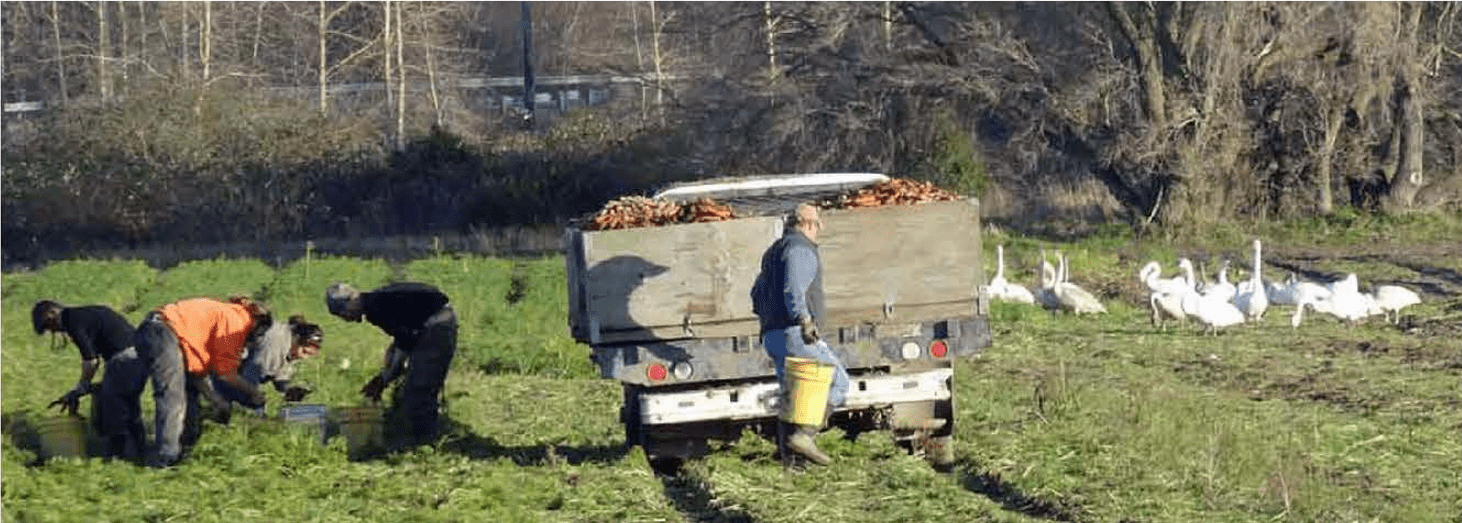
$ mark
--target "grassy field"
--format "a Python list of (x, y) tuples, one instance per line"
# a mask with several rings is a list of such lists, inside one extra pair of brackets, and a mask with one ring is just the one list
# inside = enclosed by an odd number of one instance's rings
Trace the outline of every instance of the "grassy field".
[[(991, 309), (996, 345), (956, 368), (956, 471), (940, 475), (878, 434), (846, 442), (835, 429), (818, 440), (840, 462), (834, 467), (789, 473), (772, 459), (773, 445), (749, 434), (671, 478), (652, 475), (640, 450), (622, 448), (618, 383), (597, 378), (584, 348), (567, 337), (561, 258), (509, 260), (446, 255), (402, 264), (343, 258), (300, 260), (278, 269), (254, 260), (198, 260), (159, 271), (135, 261), (69, 261), (3, 277), (3, 470), (3, 520), (16, 522), (171, 521), (210, 522), (353, 521), (987, 521), (1166, 522), (1345, 521), (1462, 522), (1462, 239), (1462, 220), (1454, 216), (1384, 219), (1344, 216), (1336, 219), (1144, 242), (1111, 233), (1065, 243), (991, 233), (986, 251), (1005, 243), (1009, 278), (1030, 285), (1039, 248), (1060, 249), (1072, 258), (1072, 280), (1102, 296), (1111, 313), (1098, 317), (1057, 316), (1026, 306), (998, 303)], [(326, 314), (321, 297), (327, 284), (342, 279), (366, 290), (393, 279), (427, 280), (448, 292), (461, 319), (460, 351), (447, 385), (450, 430), (440, 445), (367, 461), (349, 461), (340, 438), (323, 445), (272, 420), (237, 416), (229, 426), (209, 424), (188, 462), (165, 472), (99, 460), (55, 460), (37, 467), (31, 450), (12, 441), (15, 423), (42, 415), (41, 407), (69, 388), (78, 373), (74, 346), (56, 350), (29, 329), (28, 308), (38, 299), (111, 305), (135, 321), (159, 305), (187, 296), (255, 295), (281, 314), (301, 312), (326, 327), (325, 351), (300, 366), (299, 376), (317, 387), (310, 401), (340, 406), (356, 405), (358, 388), (377, 368), (387, 337), (367, 324), (346, 324)], [(1289, 307), (1274, 309), (1263, 321), (1204, 337), (1191, 326), (1151, 327), (1135, 275), (1142, 263), (1155, 258), (1170, 268), (1177, 255), (1205, 259), (1212, 270), (1223, 255), (1242, 267), (1254, 233), (1266, 240), (1266, 276), (1279, 280), (1287, 269), (1318, 280), (1356, 271), (1363, 285), (1398, 282), (1424, 292), (1424, 304), (1407, 310), (1400, 326), (1374, 320), (1352, 327), (1314, 316), (1298, 329), (1289, 328)], [(280, 399), (270, 391), (272, 415)]]

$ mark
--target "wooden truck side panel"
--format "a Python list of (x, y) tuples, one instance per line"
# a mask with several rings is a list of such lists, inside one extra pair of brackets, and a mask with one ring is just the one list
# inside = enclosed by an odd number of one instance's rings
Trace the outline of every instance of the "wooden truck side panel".
[[(565, 240), (571, 332), (578, 341), (593, 344), (699, 337), (756, 336), (759, 328), (750, 303), (750, 290), (758, 273), (761, 253), (783, 233), (780, 217), (754, 217), (721, 222), (680, 224), (657, 227), (598, 231), (568, 230)], [(984, 276), (981, 266), (977, 202), (973, 199), (925, 204), (822, 211), (824, 227), (819, 236), (829, 321), (837, 325), (860, 323), (911, 322), (972, 315)]]

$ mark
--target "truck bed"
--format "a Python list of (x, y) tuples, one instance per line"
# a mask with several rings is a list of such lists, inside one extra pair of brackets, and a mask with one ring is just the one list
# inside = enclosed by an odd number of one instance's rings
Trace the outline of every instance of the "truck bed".
[[(761, 253), (782, 234), (781, 217), (759, 216), (720, 222), (680, 224), (657, 227), (596, 231), (568, 228), (565, 238), (570, 329), (576, 340), (593, 345), (690, 338), (756, 336), (759, 328), (750, 303), (750, 289), (758, 273)], [(979, 207), (976, 199), (958, 201), (822, 211), (824, 227), (819, 236), (829, 325), (838, 326), (865, 323), (904, 323), (976, 315), (978, 288), (985, 280), (980, 262)]]

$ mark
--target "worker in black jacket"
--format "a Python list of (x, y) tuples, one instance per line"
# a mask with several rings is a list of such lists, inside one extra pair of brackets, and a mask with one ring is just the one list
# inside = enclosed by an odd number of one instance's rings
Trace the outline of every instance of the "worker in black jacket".
[(336, 283), (326, 290), (326, 304), (329, 312), (347, 321), (368, 321), (392, 337), (392, 343), (387, 347), (383, 369), (362, 388), (361, 394), (378, 402), (385, 388), (404, 371), (404, 383), (398, 390), (398, 401), (391, 406), (393, 419), (398, 412), (409, 421), (415, 444), (426, 444), (434, 441), (438, 433), (440, 398), (449, 367), (456, 350), (457, 320), (446, 295), (435, 287), (421, 283), (404, 282), (390, 284), (369, 292), (360, 292), (345, 283)]
[[(77, 347), (81, 358), (81, 376), (74, 387), (49, 405), (77, 415), (80, 397), (95, 392), (93, 399), (96, 415), (92, 422), (105, 439), (109, 456), (131, 458), (141, 457), (146, 441), (146, 432), (141, 420), (140, 396), (148, 376), (148, 367), (133, 346), (134, 329), (129, 321), (111, 308), (103, 305), (65, 307), (55, 301), (41, 300), (34, 305), (32, 313), (33, 327), (38, 336), (49, 332), (64, 332)], [(102, 361), (106, 361), (106, 370), (99, 386), (92, 383)]]

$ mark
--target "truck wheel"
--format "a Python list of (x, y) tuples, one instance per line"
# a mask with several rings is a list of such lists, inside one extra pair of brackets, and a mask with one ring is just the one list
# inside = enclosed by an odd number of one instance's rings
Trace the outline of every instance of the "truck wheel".
[(684, 458), (674, 457), (649, 457), (648, 462), (649, 466), (656, 475), (665, 476), (678, 476), (683, 467), (684, 463)]
[(623, 385), (623, 400), (620, 410), (620, 419), (624, 427), (625, 435), (625, 447), (627, 451), (637, 445), (643, 445), (643, 439), (639, 395), (639, 388), (628, 385)]
[(649, 465), (655, 473), (663, 475), (675, 475), (679, 473), (686, 459), (698, 459), (710, 452), (706, 438), (682, 437), (659, 439), (652, 435), (646, 435), (643, 441), (644, 448)]
[(943, 436), (933, 436), (928, 438), (925, 443), (925, 458), (934, 470), (941, 473), (948, 473), (953, 471), (955, 463), (953, 443), (953, 434)]

